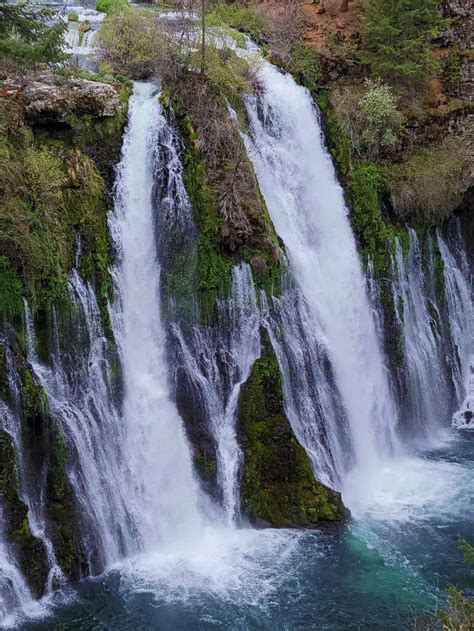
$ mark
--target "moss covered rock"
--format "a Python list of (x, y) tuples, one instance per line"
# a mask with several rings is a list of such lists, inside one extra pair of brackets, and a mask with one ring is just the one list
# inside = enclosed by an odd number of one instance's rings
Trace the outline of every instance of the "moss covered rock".
[(270, 343), (266, 339), (264, 353), (255, 363), (249, 378), (242, 388), (239, 404), (238, 434), (244, 457), (241, 490), (242, 509), (253, 523), (260, 526), (291, 527), (314, 527), (322, 521), (335, 521), (345, 519), (346, 513), (340, 495), (322, 484), (315, 479), (309, 458), (305, 450), (298, 442), (284, 411), (282, 384), (278, 363)]

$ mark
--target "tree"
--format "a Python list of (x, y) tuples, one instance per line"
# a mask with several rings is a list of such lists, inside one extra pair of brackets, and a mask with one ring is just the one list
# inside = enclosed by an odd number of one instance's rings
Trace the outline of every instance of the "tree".
[(340, 7), (340, 12), (347, 12), (348, 10), (348, 0), (342, 0)]
[(362, 24), (362, 32), (365, 48), (361, 53), (362, 60), (370, 65), (374, 73), (380, 76), (404, 82), (416, 81), (433, 72), (436, 65), (431, 53), (433, 40), (446, 24), (438, 10), (439, 0), (365, 0)]
[(36, 9), (23, 4), (9, 5), (0, 0), (0, 56), (3, 66), (16, 71), (34, 67), (37, 63), (55, 64), (66, 60), (69, 56), (65, 51), (64, 34), (68, 26), (62, 19), (53, 24), (52, 19), (56, 16), (55, 12), (48, 8)]

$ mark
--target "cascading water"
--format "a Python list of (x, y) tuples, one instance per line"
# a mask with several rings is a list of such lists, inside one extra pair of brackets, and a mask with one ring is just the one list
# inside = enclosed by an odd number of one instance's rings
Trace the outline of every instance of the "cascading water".
[[(449, 426), (452, 413), (465, 400), (461, 410), (468, 409), (470, 398), (472, 343), (474, 327), (472, 293), (464, 247), (457, 229), (454, 234), (447, 242), (438, 232), (435, 244), (429, 236), (422, 244), (413, 230), (409, 230), (409, 247), (406, 255), (397, 240), (395, 246), (393, 291), (396, 314), (404, 346), (405, 369), (404, 374), (404, 385), (405, 393), (403, 408), (404, 428), (419, 440), (436, 443), (437, 436)], [(463, 426), (465, 419), (462, 413), (455, 416), (455, 424)], [(440, 259), (436, 262), (435, 245)], [(442, 276), (436, 272), (442, 266)]]
[(232, 269), (229, 296), (218, 300), (215, 322), (211, 326), (199, 323), (199, 309), (193, 285), (196, 257), (197, 230), (193, 219), (193, 209), (183, 182), (183, 167), (181, 162), (182, 144), (173, 123), (160, 118), (157, 125), (157, 148), (159, 155), (155, 163), (155, 202), (157, 206), (156, 237), (159, 244), (159, 261), (162, 266), (176, 269), (176, 261), (185, 256), (186, 269), (182, 271), (191, 286), (183, 301), (179, 297), (167, 295), (171, 362), (177, 399), (182, 398), (184, 387), (183, 378), (192, 392), (193, 406), (201, 417), (199, 422), (205, 424), (211, 436), (216, 457), (218, 490), (227, 521), (230, 525), (239, 515), (239, 469), (241, 462), (241, 454), (236, 435), (236, 420), (238, 400), (241, 387), (248, 377), (253, 364), (260, 353), (260, 317), (250, 266), (243, 264), (237, 265)]
[(385, 367), (368, 298), (354, 238), (351, 231), (342, 190), (337, 181), (333, 166), (324, 144), (316, 110), (308, 92), (296, 84), (290, 75), (284, 74), (266, 62), (261, 62), (259, 77), (263, 87), (262, 93), (246, 102), (251, 131), (246, 139), (249, 155), (254, 163), (261, 188), (276, 229), (286, 246), (291, 270), (303, 294), (311, 317), (306, 326), (311, 328), (310, 339), (317, 339), (327, 352), (348, 421), (350, 441), (335, 426), (329, 431), (335, 442), (342, 441), (337, 449), (332, 449), (332, 457), (341, 459), (333, 464), (341, 480), (352, 462), (369, 470), (396, 446), (395, 428), (397, 415), (390, 391)]
[[(68, 5), (65, 8), (68, 15), (73, 14), (77, 14), (77, 20), (68, 21), (68, 28), (65, 37), (65, 41), (68, 51), (72, 54), (74, 63), (82, 67), (93, 70), (97, 65), (93, 57), (94, 49), (94, 40), (98, 29), (107, 14), (98, 11), (80, 6)], [(65, 15), (64, 19), (67, 19)]]
[(69, 282), (70, 298), (77, 315), (73, 319), (71, 335), (66, 334), (67, 324), (53, 317), (52, 352), (52, 366), (39, 362), (36, 352), (33, 320), (26, 308), (26, 328), (28, 336), (28, 359), (47, 395), (51, 415), (64, 436), (72, 465), (67, 467), (67, 474), (74, 491), (75, 500), (80, 507), (79, 515), (82, 547), (90, 573), (101, 572), (108, 564), (137, 549), (133, 541), (134, 531), (129, 507), (130, 487), (130, 472), (122, 454), (122, 441), (123, 431), (119, 414), (113, 403), (111, 366), (96, 300), (92, 287), (85, 284), (76, 272), (72, 272)]
[(474, 428), (473, 414), (474, 410), (474, 307), (472, 291), (472, 279), (458, 222), (454, 222), (449, 240), (445, 241), (438, 231), (437, 242), (443, 265), (445, 320), (448, 326), (451, 351), (449, 361), (457, 404), (460, 408), (453, 418), (454, 427)]
[(178, 357), (191, 381), (199, 393), (214, 440), (217, 457), (217, 478), (227, 519), (231, 524), (239, 515), (239, 484), (238, 475), (242, 456), (237, 440), (235, 427), (238, 401), (241, 387), (248, 377), (253, 364), (260, 354), (260, 318), (251, 271), (248, 265), (242, 264), (233, 268), (230, 298), (220, 300), (218, 304), (218, 314), (215, 326), (209, 327), (195, 324), (185, 336), (177, 325), (172, 327), (179, 344)]
[(282, 295), (268, 303), (265, 294), (260, 295), (263, 308), (262, 316), (284, 377), (283, 384), (286, 413), (299, 441), (305, 448), (311, 459), (317, 478), (326, 485), (341, 488), (342, 484), (340, 463), (349, 464), (348, 455), (351, 450), (351, 436), (347, 431), (346, 416), (342, 403), (335, 387), (333, 374), (326, 350), (315, 332), (312, 315), (299, 289), (288, 283), (282, 282)]
[(395, 258), (396, 276), (393, 286), (395, 310), (402, 334), (404, 349), (406, 394), (403, 417), (406, 426), (413, 435), (428, 438), (434, 434), (449, 414), (452, 404), (452, 395), (441, 342), (440, 322), (432, 287), (429, 277), (424, 272), (425, 262), (431, 260), (430, 251), (424, 258), (421, 245), (415, 232), (409, 229), (409, 250), (406, 258), (398, 239), (395, 245)]
[(181, 419), (170, 397), (165, 352), (165, 333), (160, 314), (160, 271), (154, 234), (154, 210), (152, 200), (157, 134), (162, 115), (156, 88), (150, 84), (137, 84), (130, 104), (129, 125), (125, 135), (122, 157), (117, 176), (115, 212), (110, 216), (110, 227), (116, 251), (116, 262), (112, 270), (116, 299), (111, 311), (114, 331), (122, 364), (124, 385), (123, 413), (125, 432), (125, 458), (133, 474), (133, 488), (127, 503), (134, 504), (137, 534), (145, 548), (168, 539), (176, 540), (180, 534), (193, 529), (199, 523), (197, 486), (193, 477), (189, 450), (185, 437)]

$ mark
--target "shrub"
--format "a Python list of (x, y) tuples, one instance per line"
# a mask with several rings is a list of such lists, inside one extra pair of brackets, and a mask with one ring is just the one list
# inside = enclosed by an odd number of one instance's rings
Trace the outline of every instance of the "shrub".
[(317, 54), (313, 47), (303, 42), (298, 42), (292, 47), (291, 54), (290, 70), (295, 75), (312, 91), (316, 90), (317, 86), (319, 67)]
[(124, 8), (128, 6), (128, 0), (96, 0), (96, 10), (102, 12), (107, 13), (111, 13), (119, 10)]
[(163, 36), (157, 28), (156, 18), (151, 17), (149, 13), (145, 13), (135, 10), (125, 9), (111, 14), (104, 20), (96, 36), (95, 44), (100, 62), (112, 68), (116, 72), (129, 76), (135, 79), (145, 79), (153, 75), (160, 59), (163, 45)]
[(261, 36), (262, 31), (265, 29), (266, 23), (265, 17), (262, 13), (258, 13), (249, 8), (236, 5), (219, 4), (206, 16), (206, 21), (211, 26), (219, 26), (226, 25), (239, 31), (249, 34), (254, 40), (258, 40)]
[(388, 84), (369, 82), (364, 93), (352, 85), (339, 88), (334, 92), (331, 98), (339, 124), (343, 130), (350, 138), (354, 154), (373, 160), (383, 155), (389, 154), (396, 146), (403, 127), (403, 117), (397, 107), (397, 99)]
[(68, 14), (68, 21), (71, 22), (75, 22), (79, 21), (79, 14), (76, 12), (72, 12)]
[(469, 183), (469, 172), (470, 158), (468, 148), (454, 138), (448, 138), (437, 148), (421, 150), (401, 165), (393, 165), (388, 174), (388, 179), (393, 207), (397, 214), (403, 218), (411, 216), (424, 224), (430, 225), (443, 220), (450, 216), (462, 200), (463, 195)]
[[(441, 621), (443, 631), (471, 631), (474, 627), (474, 600), (468, 597), (459, 589), (453, 586), (448, 589), (448, 610), (439, 612), (439, 617)], [(474, 547), (465, 540), (461, 538), (459, 546), (464, 552), (464, 559), (467, 564), (474, 565)]]
[(361, 54), (362, 60), (370, 65), (376, 75), (406, 82), (423, 79), (437, 68), (431, 53), (433, 41), (447, 22), (443, 20), (439, 11), (439, 0), (369, 0), (365, 0), (362, 22), (362, 33), (365, 47)]

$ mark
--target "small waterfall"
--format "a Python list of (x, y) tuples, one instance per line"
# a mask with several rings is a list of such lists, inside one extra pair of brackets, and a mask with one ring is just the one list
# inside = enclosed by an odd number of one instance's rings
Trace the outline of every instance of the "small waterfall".
[[(20, 609), (26, 603), (32, 600), (32, 595), (21, 573), (15, 563), (14, 554), (8, 545), (4, 541), (4, 533), (0, 530), (0, 620), (7, 628), (10, 615), (14, 619), (10, 612)], [(0, 528), (3, 521), (3, 515), (0, 507)]]
[(113, 402), (112, 371), (106, 340), (102, 328), (99, 310), (93, 289), (73, 270), (69, 280), (70, 299), (73, 307), (70, 322), (60, 321), (53, 313), (52, 324), (52, 364), (48, 366), (39, 361), (35, 348), (34, 323), (26, 305), (25, 313), (28, 347), (28, 359), (48, 398), (51, 416), (64, 437), (68, 452), (67, 474), (74, 491), (75, 500), (80, 508), (82, 547), (91, 573), (99, 572), (125, 554), (133, 552), (135, 548), (130, 542), (133, 538), (133, 528), (128, 507), (128, 489), (129, 471), (123, 461), (122, 446), (123, 432), (119, 413)]
[(472, 278), (466, 256), (465, 248), (461, 237), (459, 224), (456, 220), (452, 226), (451, 238), (446, 242), (438, 231), (437, 236), (437, 242), (443, 265), (445, 320), (448, 325), (448, 332), (451, 349), (448, 359), (456, 395), (458, 411), (453, 418), (454, 427), (474, 427), (473, 415), (474, 409), (474, 307), (472, 289)]
[(144, 547), (152, 546), (164, 540), (176, 540), (180, 534), (193, 533), (200, 521), (197, 509), (198, 491), (192, 472), (191, 459), (181, 419), (170, 396), (165, 349), (166, 338), (160, 311), (160, 269), (155, 237), (155, 210), (152, 200), (155, 164), (158, 155), (157, 140), (163, 116), (158, 102), (157, 90), (153, 85), (137, 83), (130, 103), (129, 124), (125, 135), (121, 162), (118, 170), (116, 186), (115, 209), (109, 221), (117, 256), (112, 272), (117, 299), (111, 309), (114, 333), (122, 364), (124, 384), (124, 400), (123, 405), (125, 457), (133, 476), (133, 488), (129, 493), (127, 503), (134, 505), (134, 513), (137, 517), (137, 533)]
[(224, 508), (229, 523), (233, 523), (240, 513), (238, 475), (242, 457), (236, 435), (236, 418), (238, 401), (241, 387), (249, 377), (253, 364), (260, 354), (260, 316), (250, 267), (246, 264), (239, 264), (232, 269), (232, 285), (229, 299), (219, 299), (217, 323), (212, 327), (195, 324), (186, 335), (176, 324), (172, 328), (179, 345), (178, 357), (188, 378), (194, 385), (199, 395), (214, 441), (217, 457), (217, 478)]
[[(74, 63), (84, 68), (94, 70), (97, 64), (93, 58), (94, 52), (94, 40), (98, 29), (107, 14), (95, 10), (73, 5), (66, 7), (68, 13), (77, 13), (78, 17), (78, 21), (68, 21), (65, 37), (65, 41), (67, 48), (67, 52), (72, 54)], [(66, 15), (64, 19), (68, 19)]]
[[(48, 563), (48, 573), (46, 587), (46, 592), (50, 593), (55, 589), (65, 586), (66, 580), (64, 574), (58, 563), (53, 543), (49, 535), (46, 515), (45, 496), (45, 487), (47, 470), (46, 466), (42, 466), (38, 476), (34, 478), (28, 474), (28, 468), (24, 461), (24, 455), (27, 453), (21, 421), (18, 415), (8, 408), (4, 403), (0, 401), (0, 426), (11, 438), (15, 451), (17, 476), (18, 492), (20, 499), (28, 507), (28, 526), (33, 536), (40, 540), (43, 544)], [(14, 365), (9, 362), (9, 382), (14, 383), (17, 378), (17, 373), (12, 371)], [(15, 384), (14, 391), (20, 388)]]
[(247, 108), (251, 131), (246, 140), (249, 155), (255, 166), (260, 186), (276, 229), (287, 249), (290, 268), (307, 304), (311, 341), (318, 339), (329, 359), (348, 423), (347, 432), (332, 432), (336, 443), (340, 440), (337, 451), (333, 449), (334, 467), (340, 480), (353, 462), (370, 470), (396, 446), (395, 429), (397, 416), (367, 294), (366, 285), (348, 218), (342, 190), (337, 181), (331, 159), (324, 145), (317, 112), (307, 90), (297, 85), (290, 75), (284, 74), (263, 60), (258, 73), (264, 89), (257, 97), (248, 99)]
[(393, 291), (396, 315), (404, 346), (404, 389), (403, 414), (405, 431), (418, 439), (433, 441), (439, 433), (447, 428), (454, 410), (462, 408), (454, 418), (454, 424), (460, 426), (465, 425), (464, 411), (470, 411), (472, 392), (472, 368), (474, 318), (471, 283), (464, 247), (455, 221), (453, 233), (446, 241), (438, 231), (435, 243), (429, 235), (422, 243), (413, 230), (409, 229), (409, 246), (406, 255), (397, 239), (395, 243)]
[(282, 295), (268, 303), (265, 294), (260, 295), (263, 306), (263, 318), (279, 363), (284, 378), (283, 382), (285, 409), (293, 429), (299, 441), (305, 448), (310, 457), (317, 478), (325, 484), (339, 489), (342, 485), (341, 473), (338, 466), (352, 450), (352, 440), (347, 428), (347, 421), (344, 409), (334, 382), (334, 377), (326, 350), (315, 328), (311, 313), (299, 289), (283, 282)]

